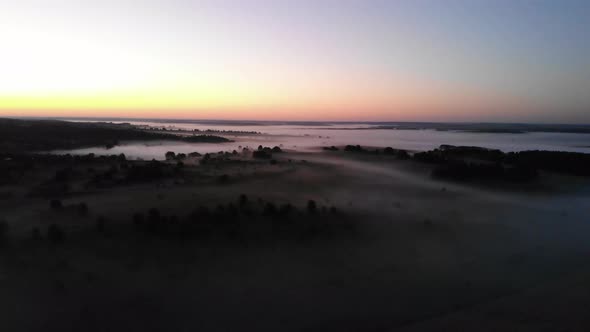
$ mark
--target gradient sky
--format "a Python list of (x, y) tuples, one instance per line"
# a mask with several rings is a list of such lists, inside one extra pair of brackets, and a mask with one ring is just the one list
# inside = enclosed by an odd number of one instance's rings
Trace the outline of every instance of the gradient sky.
[(494, 0), (371, 1), (367, 0), (218, 1), (109, 1), (36, 1), (3, 1), (0, 5), (0, 116), (98, 116), (229, 119), (447, 121), (506, 121), (590, 123), (590, 1)]

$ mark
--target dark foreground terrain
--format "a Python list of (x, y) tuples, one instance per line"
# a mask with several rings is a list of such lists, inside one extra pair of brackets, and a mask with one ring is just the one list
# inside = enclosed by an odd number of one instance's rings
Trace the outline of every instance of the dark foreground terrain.
[(588, 179), (573, 166), (555, 167), (546, 160), (585, 160), (585, 155), (568, 156), (531, 152), (517, 156), (480, 148), (447, 146), (422, 154), (388, 148), (370, 148), (351, 145), (306, 154), (272, 147), (215, 154), (167, 154), (165, 161), (132, 161), (123, 156), (59, 156), (3, 150), (0, 159), (0, 325), (4, 331), (507, 331), (588, 331), (590, 301), (590, 226), (588, 222), (590, 195)]

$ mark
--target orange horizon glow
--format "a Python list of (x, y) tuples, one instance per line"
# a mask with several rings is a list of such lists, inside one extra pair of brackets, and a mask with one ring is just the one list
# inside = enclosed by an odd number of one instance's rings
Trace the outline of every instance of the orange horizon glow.
[(370, 81), (361, 77), (344, 77), (339, 73), (318, 76), (312, 85), (294, 75), (286, 79), (279, 77), (253, 77), (250, 83), (238, 78), (208, 76), (206, 80), (187, 82), (163, 80), (163, 85), (140, 88), (131, 86), (117, 90), (111, 90), (88, 87), (69, 92), (67, 87), (53, 93), (34, 93), (23, 91), (6, 96), (0, 95), (0, 116), (29, 117), (94, 117), (202, 119), (245, 120), (373, 121), (416, 121), (471, 120), (470, 116), (474, 111), (496, 114), (503, 112), (514, 112), (529, 102), (512, 97), (509, 101), (489, 92), (485, 94), (473, 89), (452, 89), (431, 83), (414, 81), (407, 77), (398, 78), (374, 76)]
[[(163, 101), (155, 107), (145, 104), (131, 102), (110, 104), (103, 101), (97, 102), (82, 98), (72, 100), (68, 98), (68, 107), (63, 107), (59, 102), (30, 98), (27, 101), (40, 100), (43, 107), (35, 107), (10, 103), (9, 107), (0, 107), (0, 117), (46, 117), (127, 118), (180, 119), (245, 120), (294, 121), (477, 121), (481, 120), (481, 113), (489, 113), (491, 121), (497, 115), (512, 115), (521, 114), (525, 116), (529, 110), (526, 104), (513, 102), (495, 105), (481, 98), (466, 98), (460, 101), (444, 100), (433, 98), (425, 98), (421, 100), (393, 103), (372, 103), (364, 101), (350, 101), (340, 104), (317, 101), (309, 104), (303, 103), (286, 105), (282, 104), (254, 104), (250, 106), (246, 104), (228, 106), (222, 105), (211, 105), (207, 107), (176, 106), (165, 106), (169, 103)], [(472, 116), (475, 109), (479, 114), (477, 118)]]
[[(196, 119), (390, 121), (590, 121), (590, 96), (586, 91), (590, 83), (590, 50), (583, 28), (556, 14), (553, 7), (531, 12), (528, 7), (510, 2), (498, 5), (460, 1), (463, 14), (438, 1), (427, 1), (423, 4), (376, 1), (316, 1), (270, 2), (257, 0), (184, 2), (155, 0), (140, 6), (126, 1), (66, 1), (58, 7), (48, 2), (26, 0), (0, 5), (0, 116), (163, 118)], [(478, 21), (477, 16), (487, 12), (497, 14)]]

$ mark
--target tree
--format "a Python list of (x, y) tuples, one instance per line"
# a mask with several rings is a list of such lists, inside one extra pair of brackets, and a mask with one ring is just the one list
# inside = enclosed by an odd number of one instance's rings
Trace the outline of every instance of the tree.
[(104, 233), (106, 229), (106, 219), (104, 216), (100, 216), (97, 218), (96, 225), (96, 230), (100, 233)]
[(172, 151), (169, 151), (165, 153), (166, 160), (172, 160), (176, 158), (176, 154)]
[(61, 201), (62, 200), (54, 199), (50, 201), (50, 207), (55, 210), (58, 210), (62, 208), (63, 206), (63, 205)]
[(241, 194), (239, 198), (239, 204), (240, 206), (244, 206), (247, 205), (248, 201), (248, 197), (244, 194)]
[(156, 208), (151, 208), (148, 212), (149, 219), (150, 221), (154, 221), (156, 222), (160, 220), (161, 216), (160, 211)]
[(271, 153), (268, 152), (263, 150), (256, 150), (258, 151), (254, 151), (252, 155), (254, 157), (252, 158), (265, 159), (269, 159), (272, 157)]
[(145, 219), (143, 214), (141, 213), (135, 213), (133, 216), (133, 223), (137, 226), (143, 225)]
[(277, 213), (277, 209), (275, 205), (271, 202), (267, 202), (265, 205), (264, 209), (263, 214), (267, 216), (273, 216)]
[(89, 209), (86, 203), (85, 202), (81, 202), (76, 206), (76, 210), (80, 216), (87, 216), (89, 211)]
[(0, 243), (2, 243), (5, 239), (7, 235), (8, 231), (8, 224), (5, 220), (1, 219), (0, 220)]
[(220, 175), (217, 179), (218, 182), (223, 184), (229, 182), (229, 175), (227, 174), (224, 174)]
[(194, 158), (195, 157), (200, 157), (201, 155), (200, 153), (196, 152), (192, 152), (188, 154), (188, 157)]
[(313, 200), (309, 200), (307, 204), (307, 209), (309, 213), (315, 213), (317, 210), (317, 205), (315, 201)]
[(47, 235), (48, 239), (54, 244), (63, 243), (65, 239), (65, 234), (61, 227), (56, 224), (51, 224), (48, 228)]
[(31, 231), (31, 236), (33, 240), (37, 241), (41, 239), (42, 238), (41, 233), (38, 227), (34, 227)]

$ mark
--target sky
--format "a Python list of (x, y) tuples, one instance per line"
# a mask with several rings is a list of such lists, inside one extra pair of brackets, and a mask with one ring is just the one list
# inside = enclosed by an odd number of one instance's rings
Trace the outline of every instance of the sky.
[(186, 0), (100, 1), (21, 0), (0, 2), (0, 116), (70, 116), (219, 119), (410, 121), (470, 121), (590, 123), (590, 1), (560, 0), (415, 0), (411, 1), (379, 0), (278, 0), (192, 1)]

